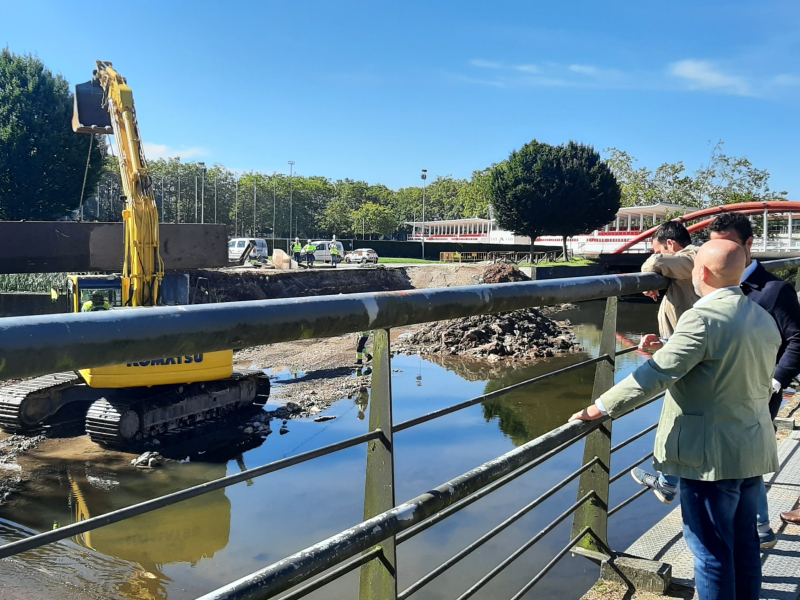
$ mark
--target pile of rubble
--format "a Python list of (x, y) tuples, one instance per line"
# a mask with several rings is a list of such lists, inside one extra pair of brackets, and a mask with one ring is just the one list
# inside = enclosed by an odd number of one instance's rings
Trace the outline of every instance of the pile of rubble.
[(510, 359), (536, 359), (584, 350), (574, 339), (569, 321), (554, 321), (534, 309), (525, 309), (511, 312), (470, 317), (428, 324), (412, 334), (400, 337), (394, 345), (394, 350), (403, 353), (411, 353), (469, 356), (491, 360)]
[(498, 262), (486, 268), (483, 273), (480, 279), (480, 283), (492, 284), (512, 282), (529, 281), (530, 277), (521, 272), (519, 269), (503, 262)]

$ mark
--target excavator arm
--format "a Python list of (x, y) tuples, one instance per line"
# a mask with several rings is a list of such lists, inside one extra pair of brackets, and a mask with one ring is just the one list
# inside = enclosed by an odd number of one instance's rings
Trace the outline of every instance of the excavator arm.
[(125, 247), (122, 283), (122, 298), (124, 306), (153, 306), (158, 304), (160, 284), (164, 274), (164, 265), (160, 255), (159, 228), (159, 216), (145, 157), (131, 89), (124, 78), (113, 68), (111, 62), (97, 61), (93, 80), (76, 86), (73, 128), (77, 133), (102, 134), (114, 134), (122, 184), (125, 195), (125, 207), (122, 213), (125, 233)]

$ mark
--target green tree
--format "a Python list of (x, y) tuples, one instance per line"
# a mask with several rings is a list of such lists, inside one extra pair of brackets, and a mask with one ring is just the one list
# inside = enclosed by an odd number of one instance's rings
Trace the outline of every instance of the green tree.
[(351, 213), (352, 222), (353, 224), (352, 228), (356, 233), (360, 232), (364, 235), (382, 235), (387, 236), (394, 232), (396, 228), (396, 223), (393, 212), (389, 207), (370, 202), (361, 207), (360, 209)]
[(620, 189), (612, 172), (592, 147), (570, 141), (567, 145), (553, 146), (534, 140), (511, 154), (507, 160), (492, 171), (491, 184), (493, 203), (497, 210), (497, 222), (500, 227), (531, 238), (532, 248), (536, 237), (542, 234), (556, 234), (561, 236), (566, 261), (567, 255), (566, 240), (568, 236), (590, 231), (612, 220), (620, 205)]
[(488, 218), (488, 208), (492, 201), (491, 190), (491, 173), (496, 164), (486, 169), (473, 171), (471, 180), (460, 189), (458, 195), (458, 203), (461, 208), (461, 217), (468, 218), (473, 218), (477, 217)]
[(53, 75), (37, 57), (30, 55), (15, 55), (6, 47), (0, 53), (0, 218), (11, 220), (46, 220), (60, 217), (79, 206), (87, 160), (90, 159), (86, 190), (90, 195), (94, 190), (102, 167), (105, 145), (103, 139), (93, 139), (91, 155), (89, 149), (93, 136), (75, 134), (71, 127), (73, 101), (68, 82), (60, 75)]
[(696, 208), (741, 202), (785, 200), (788, 192), (771, 190), (769, 186), (769, 171), (756, 168), (748, 158), (728, 156), (723, 150), (723, 144), (721, 140), (713, 148), (707, 164), (700, 166), (693, 174), (687, 171), (683, 162), (663, 163), (654, 171), (641, 167), (635, 167), (636, 159), (626, 152), (615, 148), (606, 149), (607, 161), (620, 185), (622, 196), (621, 202), (623, 206), (651, 205), (659, 202), (676, 204)]

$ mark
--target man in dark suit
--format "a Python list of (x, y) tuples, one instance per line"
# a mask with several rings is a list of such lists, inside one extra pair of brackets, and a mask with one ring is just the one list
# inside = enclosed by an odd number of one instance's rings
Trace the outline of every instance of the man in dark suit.
[[(780, 331), (781, 337), (781, 345), (777, 357), (777, 363), (773, 381), (773, 393), (769, 404), (770, 414), (773, 419), (777, 416), (782, 400), (782, 392), (800, 372), (800, 304), (794, 288), (788, 283), (771, 274), (761, 265), (751, 257), (751, 250), (754, 238), (751, 224), (749, 218), (739, 213), (726, 213), (717, 217), (709, 226), (710, 239), (725, 239), (741, 244), (745, 248), (747, 265), (742, 276), (741, 289), (746, 296), (766, 310), (774, 319)], [(762, 548), (771, 548), (776, 544), (777, 538), (770, 528), (766, 492), (763, 482), (758, 510), (758, 529)], [(781, 519), (800, 524), (800, 510), (790, 513), (782, 513)]]

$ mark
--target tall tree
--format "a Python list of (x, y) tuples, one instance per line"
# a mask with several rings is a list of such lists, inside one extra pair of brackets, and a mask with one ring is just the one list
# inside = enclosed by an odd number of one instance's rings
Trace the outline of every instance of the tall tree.
[(608, 163), (621, 186), (623, 206), (651, 205), (659, 202), (678, 204), (688, 207), (699, 208), (739, 202), (785, 200), (788, 192), (772, 190), (769, 185), (770, 174), (767, 170), (756, 168), (748, 158), (730, 156), (724, 153), (722, 140), (713, 147), (707, 163), (690, 173), (682, 162), (662, 164), (653, 171), (643, 167), (635, 167), (637, 160), (627, 152), (614, 148), (605, 149)]
[(46, 220), (60, 217), (79, 206), (88, 157), (89, 167), (85, 192), (92, 195), (102, 167), (105, 142), (92, 136), (74, 134), (71, 127), (73, 101), (68, 82), (60, 75), (53, 75), (37, 57), (30, 55), (15, 55), (6, 47), (0, 53), (0, 218), (11, 220), (23, 219)]
[(590, 231), (611, 221), (620, 207), (620, 188), (609, 167), (592, 147), (571, 141), (565, 145), (554, 146), (534, 140), (517, 151), (513, 151), (507, 160), (496, 167), (492, 172), (491, 186), (493, 202), (497, 210), (497, 222), (500, 227), (531, 238), (532, 249), (536, 237), (542, 234), (561, 235), (565, 261), (567, 257), (566, 240), (568, 236)]

